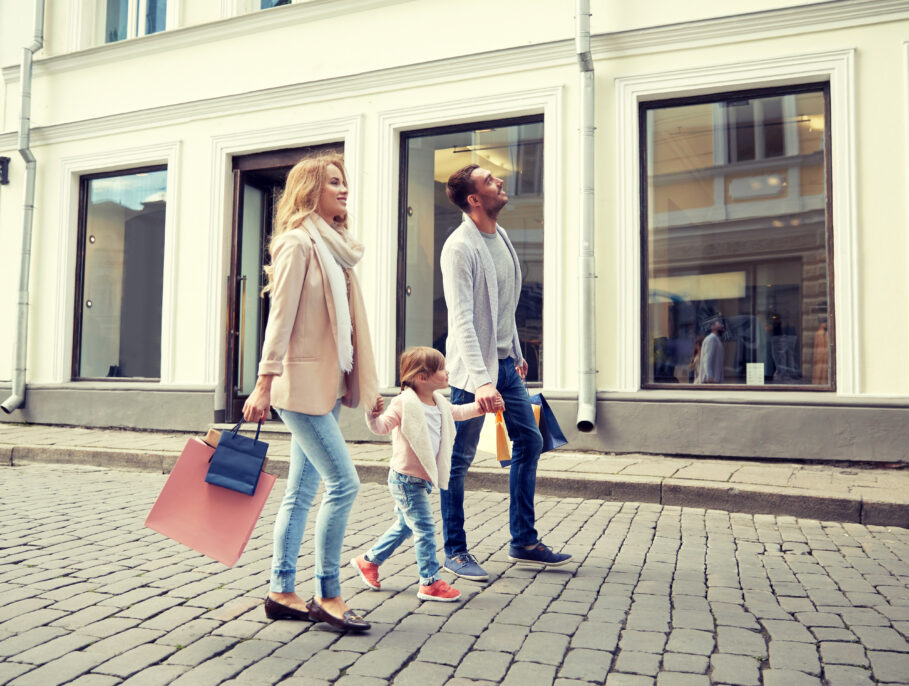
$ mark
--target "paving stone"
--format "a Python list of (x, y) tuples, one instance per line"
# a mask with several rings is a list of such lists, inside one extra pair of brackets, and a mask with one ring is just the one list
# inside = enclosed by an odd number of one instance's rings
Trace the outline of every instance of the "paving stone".
[(622, 632), (619, 644), (622, 651), (635, 651), (651, 653), (661, 653), (666, 643), (666, 635), (659, 632), (640, 631), (627, 629)]
[[(454, 667), (420, 661), (413, 661), (394, 677), (394, 686), (441, 686), (447, 682), (454, 671)], [(285, 680), (282, 685), (294, 686)]]
[(797, 642), (771, 640), (769, 644), (769, 663), (771, 668), (775, 670), (794, 670), (815, 675), (820, 675), (820, 665), (816, 647), (812, 644)]
[(655, 683), (655, 679), (651, 677), (641, 675), (612, 672), (607, 677), (605, 686), (653, 686)]
[(871, 626), (853, 626), (852, 630), (863, 644), (870, 650), (874, 650), (896, 652), (909, 652), (909, 644), (898, 632), (891, 628)]
[(795, 621), (766, 620), (760, 620), (772, 641), (778, 641), (797, 642), (814, 643), (814, 638), (803, 625)]
[(759, 686), (760, 682), (759, 669), (759, 662), (751, 656), (718, 653), (711, 656), (711, 678), (713, 682), (735, 686)]
[(714, 631), (714, 621), (713, 616), (709, 611), (687, 610), (674, 609), (672, 613), (672, 627), (679, 628)]
[(474, 637), (469, 635), (440, 633), (430, 637), (421, 649), (418, 655), (418, 659), (427, 662), (449, 665), (456, 667), (461, 663), (463, 657), (471, 648), (475, 641)]
[(818, 642), (829, 641), (858, 642), (858, 638), (848, 629), (829, 628), (823, 627), (818, 627), (811, 630), (813, 634)]
[(720, 652), (738, 655), (747, 655), (763, 659), (767, 657), (767, 648), (763, 636), (758, 633), (739, 628), (722, 626), (717, 628), (717, 643)]
[(358, 659), (362, 654), (348, 651), (324, 650), (315, 655), (304, 664), (294, 675), (324, 680), (333, 682), (337, 680), (342, 671)]
[(579, 615), (573, 615), (554, 613), (546, 613), (533, 623), (532, 627), (533, 631), (540, 631), (554, 633), (560, 633), (568, 635), (573, 635), (584, 618)]
[(45, 626), (41, 626), (33, 628), (0, 641), (0, 658), (7, 657), (20, 654), (35, 646), (39, 646), (67, 633), (64, 629), (55, 627)]
[(673, 652), (701, 655), (709, 655), (712, 653), (715, 643), (713, 632), (699, 631), (688, 629), (675, 629), (670, 633), (668, 643), (666, 649)]
[(172, 683), (190, 668), (180, 665), (155, 665), (144, 669), (122, 682), (113, 682), (121, 684), (121, 686), (166, 686)]
[(613, 656), (610, 652), (585, 649), (572, 649), (567, 654), (564, 661), (558, 671), (558, 675), (562, 678), (589, 681), (596, 683), (601, 683), (609, 671)]
[(862, 645), (853, 643), (831, 642), (826, 641), (819, 644), (819, 649), (821, 660), (825, 665), (833, 665), (838, 664), (842, 665), (865, 666), (869, 664), (866, 656), (864, 647)]
[(586, 648), (598, 650), (614, 651), (617, 646), (621, 625), (614, 623), (609, 623), (593, 621), (583, 621), (571, 639), (571, 648)]
[[(549, 684), (553, 683), (556, 671), (556, 666), (547, 664), (539, 664), (528, 662), (515, 662), (509, 669), (502, 684), (504, 686), (528, 686), (534, 684)], [(399, 681), (395, 679), (395, 685)]]
[(662, 669), (668, 672), (682, 672), (700, 674), (706, 674), (709, 666), (709, 660), (707, 656), (667, 652), (663, 656), (662, 665)]
[(705, 675), (678, 672), (664, 671), (657, 674), (657, 686), (710, 686), (710, 679)]
[(763, 686), (821, 686), (821, 682), (818, 678), (799, 671), (772, 668), (763, 671), (761, 675), (763, 682)]
[(55, 686), (72, 680), (79, 676), (88, 672), (105, 660), (101, 656), (81, 651), (74, 651), (25, 673), (9, 682), (13, 686)]
[(840, 628), (844, 627), (844, 623), (839, 615), (832, 613), (822, 613), (810, 611), (811, 612), (797, 612), (795, 615), (797, 620), (802, 624), (808, 627), (825, 627)]
[(455, 673), (456, 677), (479, 680), (498, 682), (503, 678), (511, 661), (511, 655), (506, 653), (489, 651), (475, 651), (471, 650), (463, 659), (457, 667)]
[(35, 666), (30, 664), (23, 664), (14, 662), (0, 661), (0, 683), (5, 684), (13, 680), (24, 673), (35, 669)]
[[(124, 683), (120, 678), (107, 675), (90, 673), (85, 674), (70, 682), (68, 682), (68, 686), (113, 686)], [(170, 681), (158, 682), (162, 684), (169, 684), (173, 679), (168, 680)], [(136, 681), (132, 686), (138, 686)]]
[(874, 677), (880, 683), (892, 682), (909, 682), (909, 654), (903, 653), (868, 650), (868, 657), (871, 663), (871, 670)]
[(229, 637), (215, 636), (205, 636), (184, 648), (177, 650), (167, 658), (167, 663), (190, 667), (194, 667), (212, 658), (225, 652), (236, 644), (237, 640)]
[(15, 657), (15, 661), (41, 665), (53, 661), (69, 653), (85, 647), (94, 641), (92, 637), (76, 634), (67, 634), (52, 639), (45, 643), (19, 653)]
[(420, 646), (416, 646), (410, 650), (399, 648), (380, 648), (365, 653), (347, 669), (347, 674), (358, 676), (363, 676), (387, 679), (404, 665)]
[(552, 634), (540, 631), (530, 633), (514, 659), (527, 662), (538, 662), (553, 665), (561, 664), (568, 649), (568, 637), (563, 634)]
[(622, 650), (617, 656), (614, 668), (619, 672), (654, 676), (658, 673), (660, 664), (661, 656), (658, 654)]
[(874, 686), (875, 682), (872, 680), (870, 670), (852, 666), (824, 665), (824, 676), (826, 681), (829, 686)]
[[(519, 650), (527, 637), (529, 632), (527, 628), (514, 625), (506, 625), (493, 623), (481, 634), (474, 645), (474, 649), (516, 653)], [(563, 640), (567, 644), (567, 637)]]

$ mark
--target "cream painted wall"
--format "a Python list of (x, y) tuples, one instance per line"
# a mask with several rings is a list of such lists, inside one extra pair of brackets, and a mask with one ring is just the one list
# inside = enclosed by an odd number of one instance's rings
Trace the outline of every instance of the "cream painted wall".
[[(226, 111), (162, 123), (135, 123), (133, 130), (114, 130), (47, 145), (37, 131), (35, 149), (40, 161), (33, 265), (29, 381), (54, 382), (56, 334), (72, 335), (70, 321), (59, 322), (61, 290), (55, 286), (73, 267), (58, 261), (60, 161), (99, 151), (179, 142), (181, 164), (175, 216), (174, 384), (205, 385), (208, 373), (200, 321), (208, 310), (226, 307), (221, 293), (210, 293), (201, 264), (230, 229), (222, 208), (212, 208), (211, 197), (224, 179), (214, 178), (213, 140), (220, 136), (360, 116), (360, 164), (351, 170), (353, 216), (357, 231), (369, 248), (396, 242), (396, 236), (380, 231), (381, 185), (388, 170), (380, 165), (380, 119), (389, 111), (464, 99), (464, 117), (469, 117), (471, 99), (534, 88), (563, 87), (557, 189), (547, 188), (547, 203), (557, 194), (563, 203), (559, 224), (545, 229), (558, 232), (562, 245), (562, 302), (555, 321), (545, 323), (565, 333), (564, 356), (558, 361), (565, 389), (576, 386), (578, 172), (577, 126), (578, 71), (571, 52), (546, 64), (503, 67), (498, 56), (477, 67), (476, 76), (434, 83), (428, 80), (315, 97), (301, 88), (299, 100), (274, 107), (263, 97), (258, 112)], [(686, 45), (682, 49), (597, 60), (597, 348), (600, 390), (614, 388), (618, 353), (616, 260), (619, 232), (640, 231), (638, 226), (617, 226), (616, 129), (615, 78), (849, 48), (856, 48), (857, 199), (860, 252), (858, 256), (860, 329), (869, 333), (862, 337), (863, 393), (909, 395), (909, 364), (904, 351), (909, 337), (906, 216), (906, 89), (902, 43), (909, 38), (909, 19), (887, 25), (879, 24), (743, 42), (732, 38), (714, 47)], [(98, 53), (112, 57), (78, 70), (46, 70), (35, 81), (36, 124), (72, 121), (232, 93), (255, 93), (277, 86), (403, 64), (415, 59), (454, 57), (468, 52), (571, 38), (573, 12), (554, 12), (555, 3), (538, 1), (536, 14), (514, 0), (501, 5), (501, 13), (520, 11), (532, 21), (501, 26), (493, 19), (468, 36), (418, 30), (423, 26), (456, 25), (461, 19), (447, 2), (392, 3), (352, 19), (351, 14), (323, 20), (317, 26), (289, 26), (151, 55), (129, 55), (132, 47), (101, 48)], [(643, 0), (613, 16), (616, 26), (639, 27), (647, 16), (669, 21), (705, 16), (713, 2), (661, 3)], [(0, 189), (0, 245), (17, 245), (21, 219), (21, 165), (13, 164), (13, 183)], [(0, 250), (0, 321), (10, 322), (15, 310), (16, 250)], [(379, 283), (377, 277), (388, 270), (370, 248), (361, 266), (361, 279), (392, 295), (395, 284)], [(9, 378), (12, 334), (0, 334), (0, 380)], [(301, 33), (318, 60), (298, 60)], [(809, 3), (753, 2), (743, 3), (753, 11), (773, 6)], [(227, 256), (217, 255), (219, 284), (226, 278)], [(248, 56), (267, 52), (271, 57), (267, 69)], [(419, 127), (453, 123), (428, 117)], [(267, 143), (256, 143), (246, 153), (269, 148)], [(0, 137), (0, 154), (19, 157), (3, 145)], [(216, 375), (223, 374), (223, 361), (215, 360)], [(339, 50), (336, 35), (346, 36)], [(299, 145), (316, 142), (301, 137)]]

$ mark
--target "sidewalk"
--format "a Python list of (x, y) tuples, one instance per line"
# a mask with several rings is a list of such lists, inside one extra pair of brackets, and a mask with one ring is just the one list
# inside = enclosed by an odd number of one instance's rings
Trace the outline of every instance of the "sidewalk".
[[(813, 519), (909, 527), (909, 466), (861, 464), (806, 464), (776, 461), (727, 460), (630, 454), (617, 455), (559, 450), (542, 455), (537, 476), (537, 494), (578, 498), (653, 503), (740, 512), (798, 516)], [(46, 463), (75, 464), (166, 473), (172, 467), (187, 439), (198, 434), (13, 424), (0, 424), (0, 466)], [(387, 476), (388, 443), (348, 443), (362, 482), (384, 483)], [(492, 453), (479, 452), (470, 470), (466, 487), (472, 490), (508, 491), (508, 471), (499, 467)], [(286, 478), (290, 446), (289, 435), (280, 426), (263, 429), (262, 438), (270, 444), (268, 471)]]

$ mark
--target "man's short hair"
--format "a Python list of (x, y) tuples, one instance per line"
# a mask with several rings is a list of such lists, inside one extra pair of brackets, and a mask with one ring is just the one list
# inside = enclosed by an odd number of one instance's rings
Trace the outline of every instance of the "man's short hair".
[(469, 164), (454, 172), (449, 178), (446, 188), (446, 193), (448, 198), (452, 203), (463, 211), (469, 213), (470, 207), (467, 197), (476, 191), (475, 186), (471, 177), (474, 170), (480, 167), (478, 164)]

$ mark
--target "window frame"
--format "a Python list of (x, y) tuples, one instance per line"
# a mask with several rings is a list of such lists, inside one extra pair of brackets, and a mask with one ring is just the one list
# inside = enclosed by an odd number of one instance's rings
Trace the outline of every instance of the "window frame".
[[(429, 126), (431, 127), (402, 130), (399, 137), (398, 193), (396, 217), (397, 221), (397, 262), (395, 272), (396, 285), (395, 294), (395, 360), (399, 359), (405, 348), (406, 272), (407, 228), (407, 206), (406, 202), (409, 140), (415, 138), (473, 131), (482, 129), (529, 124), (540, 124), (543, 128), (543, 154), (545, 159), (546, 114), (542, 113), (468, 121), (456, 124)], [(526, 382), (527, 388), (543, 388), (543, 376), (541, 372), (539, 381)], [(394, 364), (394, 382), (396, 386), (400, 385), (400, 366)], [(543, 333), (540, 339), (545, 340), (545, 328), (546, 322), (541, 309), (540, 316)], [(545, 161), (541, 181), (545, 205)], [(544, 265), (546, 261), (545, 242), (545, 208), (544, 211), (544, 224), (543, 259)], [(545, 280), (546, 271), (544, 266), (543, 271)], [(541, 355), (541, 361), (547, 359)], [(546, 291), (544, 286), (544, 301)], [(544, 371), (547, 365), (543, 364)]]
[[(136, 382), (161, 382), (163, 373), (165, 344), (163, 320), (165, 315), (165, 295), (162, 291), (161, 356), (159, 363), (159, 377), (102, 377), (80, 376), (83, 326), (82, 315), (82, 302), (84, 298), (85, 248), (87, 229), (88, 190), (90, 182), (99, 179), (153, 172), (164, 171), (168, 173), (167, 184), (172, 183), (169, 164), (152, 164), (147, 165), (81, 175), (78, 180), (77, 236), (75, 258), (75, 272), (70, 380), (74, 382), (94, 382), (111, 383)], [(165, 233), (168, 229), (167, 218), (165, 220)], [(168, 259), (166, 248), (164, 262)], [(166, 192), (166, 200), (171, 199)], [(163, 267), (166, 275), (166, 263)], [(165, 218), (168, 211), (166, 207)]]
[[(645, 390), (706, 391), (756, 391), (764, 393), (776, 391), (837, 392), (835, 278), (834, 263), (835, 215), (833, 209), (833, 160), (831, 110), (831, 86), (829, 81), (814, 81), (807, 83), (715, 91), (705, 94), (641, 100), (637, 102), (639, 233), (640, 246), (639, 321), (640, 388)], [(824, 160), (826, 189), (824, 206), (826, 239), (828, 323), (829, 365), (828, 384), (761, 384), (749, 385), (744, 383), (700, 384), (683, 383), (679, 384), (649, 382), (649, 289), (648, 192), (649, 150), (647, 144), (647, 111), (692, 105), (721, 103), (731, 100), (793, 95), (821, 92), (823, 96), (825, 121), (824, 139), (825, 151)], [(727, 150), (727, 164), (732, 164)]]

